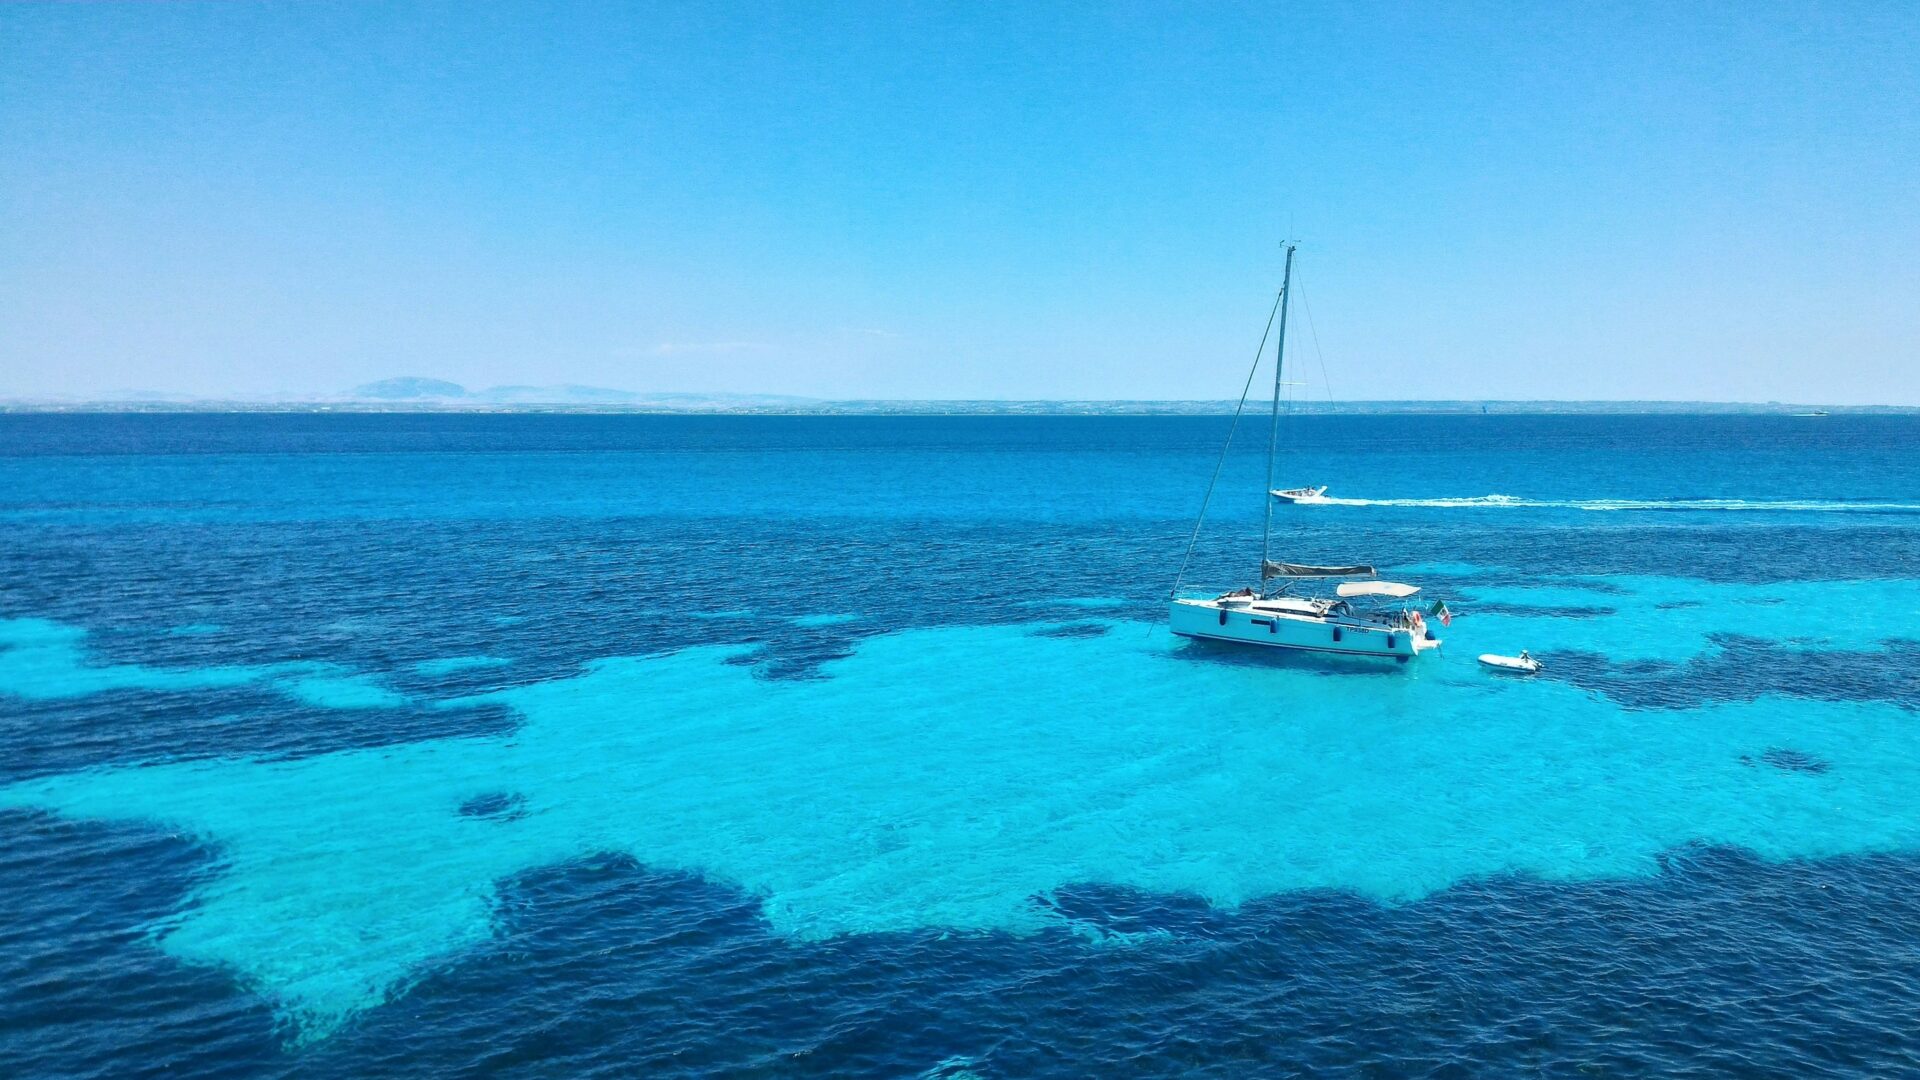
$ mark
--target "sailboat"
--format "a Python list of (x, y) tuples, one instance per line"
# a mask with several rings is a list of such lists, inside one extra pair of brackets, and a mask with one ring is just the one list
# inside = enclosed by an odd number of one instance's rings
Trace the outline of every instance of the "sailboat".
[[(1275, 356), (1275, 382), (1267, 457), (1267, 479), (1262, 491), (1265, 502), (1259, 583), (1207, 598), (1182, 596), (1179, 579), (1170, 598), (1169, 626), (1174, 635), (1253, 647), (1390, 659), (1404, 663), (1440, 645), (1419, 610), (1404, 603), (1421, 590), (1410, 584), (1379, 580), (1373, 565), (1309, 565), (1272, 558), (1273, 515), (1275, 502), (1298, 502), (1306, 489), (1275, 489), (1274, 474), (1279, 436), (1287, 319), (1295, 245), (1288, 244), (1281, 292), (1276, 303), (1279, 325)], [(1187, 553), (1189, 562), (1202, 523), (1197, 522)], [(1324, 585), (1334, 583), (1332, 595), (1325, 595)]]

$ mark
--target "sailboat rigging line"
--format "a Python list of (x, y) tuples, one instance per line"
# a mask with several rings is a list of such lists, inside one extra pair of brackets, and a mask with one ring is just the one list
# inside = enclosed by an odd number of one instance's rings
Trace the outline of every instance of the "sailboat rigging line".
[(1170, 600), (1177, 595), (1193, 555), (1209, 504), (1249, 396), (1251, 387), (1259, 366), (1284, 294), (1277, 295), (1237, 406), (1230, 427), (1202, 502), (1184, 558), (1169, 596)]
[(1279, 327), (1276, 342), (1275, 377), (1269, 444), (1267, 454), (1267, 477), (1263, 491), (1264, 509), (1262, 547), (1259, 579), (1264, 596), (1267, 564), (1270, 559), (1270, 540), (1274, 501), (1271, 493), (1274, 487), (1276, 454), (1279, 430), (1284, 367), (1284, 348), (1286, 338), (1288, 303), (1291, 287), (1291, 271), (1296, 247), (1290, 243), (1286, 248), (1285, 270), (1279, 303)]
[(1324, 361), (1324, 356), (1317, 335), (1317, 326), (1312, 315), (1310, 301), (1301, 288), (1300, 293), (1302, 302), (1308, 319), (1311, 336), (1316, 350), (1316, 354), (1323, 377), (1323, 384), (1327, 393), (1327, 400), (1330, 404), (1333, 399), (1330, 383)]

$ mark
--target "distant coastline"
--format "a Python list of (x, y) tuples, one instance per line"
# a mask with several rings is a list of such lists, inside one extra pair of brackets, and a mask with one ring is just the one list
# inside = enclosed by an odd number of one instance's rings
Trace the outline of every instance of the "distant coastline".
[[(445, 380), (408, 376), (368, 383), (335, 395), (285, 394), (223, 399), (131, 391), (89, 399), (0, 397), (0, 413), (560, 413), (702, 415), (762, 415), (1203, 416), (1233, 414), (1236, 400), (1174, 400), (820, 399), (770, 394), (698, 393), (650, 393), (568, 384), (552, 386), (507, 385), (475, 390)], [(1551, 401), (1465, 399), (1381, 401), (1297, 401), (1289, 407), (1300, 415), (1514, 414), (1633, 415), (1686, 415), (1773, 414), (1777, 415), (1920, 414), (1920, 406), (1852, 406), (1793, 403), (1733, 403), (1694, 401)]]

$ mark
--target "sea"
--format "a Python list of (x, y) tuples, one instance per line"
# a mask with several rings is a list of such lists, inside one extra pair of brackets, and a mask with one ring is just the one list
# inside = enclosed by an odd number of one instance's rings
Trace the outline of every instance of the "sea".
[[(1273, 557), (1302, 563), (1368, 563), (1410, 585), (1443, 646), (1410, 664), (1255, 654), (1169, 635), (1166, 599), (1251, 584), (1264, 531), (1265, 417), (1248, 419), (1223, 458), (1230, 417), (959, 416), (320, 415), (0, 415), (0, 1074), (9, 1077), (1068, 1077), (1897, 1076), (1920, 1068), (1920, 416), (1303, 416), (1285, 424), (1276, 483), (1328, 485), (1328, 503), (1274, 508)], [(1527, 650), (1546, 664), (1531, 678), (1485, 670), (1475, 657)]]

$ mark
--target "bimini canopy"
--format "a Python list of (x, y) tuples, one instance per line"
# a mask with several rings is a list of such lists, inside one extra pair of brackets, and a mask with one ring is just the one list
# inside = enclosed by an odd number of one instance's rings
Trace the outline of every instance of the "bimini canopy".
[(1373, 567), (1364, 565), (1346, 566), (1314, 566), (1265, 561), (1263, 565), (1263, 579), (1282, 578), (1370, 577), (1376, 572)]
[(1401, 598), (1410, 596), (1420, 591), (1419, 587), (1397, 582), (1374, 581), (1342, 583), (1336, 587), (1336, 593), (1342, 597), (1379, 596)]

